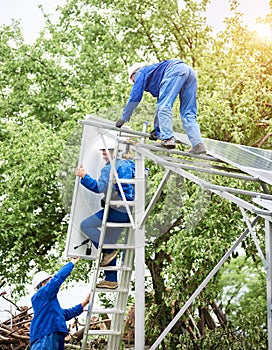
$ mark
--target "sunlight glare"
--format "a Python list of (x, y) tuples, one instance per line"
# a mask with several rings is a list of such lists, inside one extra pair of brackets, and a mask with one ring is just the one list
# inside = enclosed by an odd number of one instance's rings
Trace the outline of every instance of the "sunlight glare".
[(267, 24), (261, 23), (254, 25), (254, 30), (259, 38), (266, 41), (271, 41), (272, 39), (272, 31), (269, 25)]

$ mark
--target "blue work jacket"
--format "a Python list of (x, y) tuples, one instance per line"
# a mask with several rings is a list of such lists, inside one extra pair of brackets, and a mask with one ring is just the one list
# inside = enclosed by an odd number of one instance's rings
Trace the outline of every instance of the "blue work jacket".
[(31, 298), (34, 314), (30, 328), (30, 343), (32, 344), (34, 341), (52, 333), (57, 332), (68, 333), (66, 322), (67, 321), (79, 315), (83, 312), (83, 306), (80, 304), (68, 309), (62, 309), (57, 298), (57, 294), (61, 285), (70, 274), (74, 266), (73, 262), (69, 262), (59, 270), (46, 285), (40, 288)]
[[(81, 184), (85, 187), (93, 192), (98, 193), (102, 193), (106, 194), (108, 187), (111, 165), (109, 161), (101, 170), (100, 176), (98, 180), (94, 179), (87, 173), (81, 180)], [(119, 178), (131, 179), (135, 177), (135, 165), (133, 161), (129, 160), (117, 159), (116, 162), (116, 170)], [(126, 198), (126, 200), (130, 201), (134, 200), (134, 188), (132, 184), (121, 184)], [(120, 191), (117, 184), (114, 185), (114, 190), (117, 191), (119, 198), (122, 198)]]
[(148, 92), (154, 97), (158, 98), (159, 96), (160, 85), (167, 67), (172, 60), (164, 60), (164, 61), (150, 65), (144, 67), (138, 70), (134, 77), (134, 83), (130, 95), (129, 99), (123, 111), (121, 119), (126, 122), (130, 120), (131, 115), (141, 100), (143, 95), (144, 91)]

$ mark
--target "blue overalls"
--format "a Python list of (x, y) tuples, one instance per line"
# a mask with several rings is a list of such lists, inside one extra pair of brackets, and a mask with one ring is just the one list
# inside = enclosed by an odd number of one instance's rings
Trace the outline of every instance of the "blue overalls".
[(197, 80), (196, 75), (193, 69), (182, 61), (176, 59), (174, 60), (166, 60), (162, 62), (146, 66), (138, 70), (134, 77), (134, 84), (128, 102), (123, 111), (122, 120), (129, 121), (132, 114), (142, 98), (144, 91), (150, 92), (152, 96), (157, 98), (157, 102), (154, 120), (154, 127), (157, 137), (163, 140), (169, 139), (173, 137), (172, 117), (172, 107), (178, 95), (180, 102), (180, 115), (184, 129), (193, 147), (202, 142), (199, 126), (197, 120), (197, 104), (196, 100), (197, 86)]
[[(96, 248), (98, 248), (101, 231), (100, 230), (102, 223), (104, 213), (104, 208), (81, 222), (81, 231), (90, 238)], [(109, 162), (101, 169), (101, 174), (98, 180), (93, 179), (90, 175), (86, 174), (82, 180), (81, 178), (81, 184), (93, 192), (98, 193), (104, 193), (106, 194), (108, 186), (111, 166)], [(116, 164), (116, 170), (119, 178), (132, 179), (135, 175), (135, 165), (133, 161), (129, 160), (117, 159)], [(130, 222), (130, 220), (125, 207), (115, 208), (109, 207), (108, 222), (126, 223)], [(104, 244), (114, 244), (118, 239), (123, 229), (122, 227), (108, 227), (105, 234)], [(121, 184), (127, 201), (134, 201), (134, 188), (132, 184)], [(117, 271), (109, 271), (105, 270), (105, 280), (113, 282), (117, 282)], [(117, 192), (119, 198), (122, 199), (121, 194), (117, 184), (115, 184), (112, 192)], [(116, 266), (116, 258), (114, 258), (108, 266)], [(103, 252), (110, 253), (114, 250), (112, 249), (103, 249)]]

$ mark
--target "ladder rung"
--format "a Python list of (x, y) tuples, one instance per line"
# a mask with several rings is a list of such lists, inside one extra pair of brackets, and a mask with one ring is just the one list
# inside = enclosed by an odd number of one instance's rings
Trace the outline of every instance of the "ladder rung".
[(127, 184), (135, 184), (136, 183), (135, 179), (129, 179), (123, 178), (119, 178), (120, 183)]
[(106, 227), (132, 227), (132, 224), (130, 223), (121, 223), (111, 222), (107, 222), (106, 225)]
[(103, 244), (103, 249), (135, 249), (135, 246), (134, 245), (118, 244)]
[(130, 206), (135, 206), (135, 201), (131, 201), (115, 200), (111, 200), (110, 203), (110, 205), (115, 206), (125, 206), (125, 202), (126, 203)]
[(96, 288), (95, 291), (98, 292), (124, 292), (122, 293), (128, 292), (128, 289), (124, 288), (108, 289), (110, 288)]
[(121, 333), (122, 332), (118, 332), (110, 330), (89, 330), (88, 333), (90, 335), (120, 335)]
[(110, 308), (106, 309), (94, 309), (92, 310), (92, 314), (123, 314), (124, 312), (124, 311), (114, 308)]
[(105, 271), (131, 271), (132, 269), (132, 268), (125, 266), (107, 266), (103, 267), (99, 267), (99, 270), (103, 271), (107, 270)]

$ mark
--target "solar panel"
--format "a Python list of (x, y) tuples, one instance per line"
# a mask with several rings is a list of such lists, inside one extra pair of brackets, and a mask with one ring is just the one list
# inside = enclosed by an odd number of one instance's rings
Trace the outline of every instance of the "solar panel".
[(272, 184), (272, 151), (230, 143), (209, 139), (204, 139), (204, 142), (209, 154), (223, 161), (240, 169), (246, 173), (258, 178), (268, 184)]

